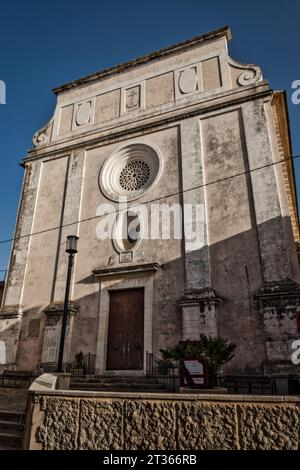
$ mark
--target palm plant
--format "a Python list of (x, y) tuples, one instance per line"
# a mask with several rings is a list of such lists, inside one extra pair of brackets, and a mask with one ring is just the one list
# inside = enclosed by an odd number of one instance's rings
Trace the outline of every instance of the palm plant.
[(183, 375), (186, 379), (187, 383), (191, 386), (193, 385), (193, 382), (185, 367), (184, 363), (184, 359), (191, 353), (190, 348), (190, 343), (187, 341), (183, 341), (175, 345), (170, 345), (166, 350), (160, 349), (161, 354), (162, 352), (163, 360), (167, 366), (168, 363), (171, 367), (173, 361), (177, 362), (180, 370)]
[(199, 341), (194, 341), (192, 347), (195, 357), (207, 367), (208, 375), (208, 380), (209, 386), (216, 386), (216, 377), (222, 366), (229, 362), (234, 356), (234, 352), (236, 348), (236, 344), (233, 343), (228, 340), (221, 337), (215, 337), (207, 336), (201, 333)]
[(166, 367), (170, 365), (172, 361), (176, 361), (189, 386), (193, 386), (193, 381), (184, 364), (184, 360), (189, 356), (195, 358), (205, 366), (206, 366), (207, 371), (208, 387), (215, 387), (217, 375), (221, 368), (233, 358), (236, 345), (228, 340), (221, 337), (212, 337), (201, 334), (199, 340), (193, 341), (184, 341), (175, 345), (171, 345), (165, 350), (159, 350), (162, 354)]

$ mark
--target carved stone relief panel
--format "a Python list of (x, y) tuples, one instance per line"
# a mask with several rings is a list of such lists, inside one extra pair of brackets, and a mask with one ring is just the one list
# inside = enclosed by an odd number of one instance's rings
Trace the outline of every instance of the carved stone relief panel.
[(82, 102), (75, 105), (75, 110), (73, 118), (73, 129), (76, 128), (90, 124), (93, 124), (94, 120), (94, 118), (95, 98), (94, 98)]
[(140, 109), (144, 109), (144, 82), (142, 82), (122, 89), (121, 104), (121, 113), (125, 113), (134, 111)]
[(200, 64), (194, 64), (181, 69), (175, 71), (175, 95), (176, 99), (184, 98), (188, 95), (192, 95), (202, 91), (202, 80), (201, 73)]

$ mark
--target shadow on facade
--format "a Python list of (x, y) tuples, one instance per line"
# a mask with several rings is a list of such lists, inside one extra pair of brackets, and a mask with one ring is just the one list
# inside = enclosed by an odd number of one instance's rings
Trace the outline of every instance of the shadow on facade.
[[(207, 248), (189, 253), (165, 263), (161, 263), (161, 254), (155, 251), (155, 241), (148, 240), (147, 252), (152, 254), (146, 257), (144, 263), (159, 263), (161, 268), (153, 275), (153, 353), (159, 356), (159, 350), (184, 339), (196, 339), (183, 337), (183, 314), (181, 302), (187, 299), (197, 312), (200, 331), (206, 332), (206, 328), (212, 297), (208, 298), (207, 292), (212, 293), (218, 301), (215, 308), (216, 320), (216, 334), (229, 339), (237, 344), (236, 354), (226, 372), (233, 373), (263, 373), (272, 371), (293, 372), (295, 368), (291, 362), (291, 343), (299, 337), (296, 315), (300, 302), (300, 292), (298, 286), (292, 282), (299, 279), (297, 255), (292, 245), (287, 251), (285, 239), (292, 236), (283, 230), (290, 226), (278, 217), (259, 226), (219, 241)], [(32, 307), (24, 309), (21, 325), (19, 319), (5, 320), (5, 306), (2, 310), (0, 339), (6, 344), (6, 357), (12, 356), (17, 348), (16, 362), (19, 369), (33, 369), (40, 364), (47, 316), (44, 312), (46, 306), (34, 306), (34, 301)], [(78, 284), (86, 286), (90, 294), (74, 299), (78, 310), (74, 319), (69, 361), (73, 361), (76, 353), (80, 351), (95, 354), (99, 332), (100, 300), (100, 281), (92, 274), (80, 280)], [(220, 225), (219, 239), (229, 230), (224, 223)], [(116, 263), (110, 268), (123, 267), (124, 271), (130, 264), (122, 265)], [(95, 264), (91, 266), (91, 272), (100, 267)], [(95, 289), (95, 284), (99, 284), (99, 289)]]

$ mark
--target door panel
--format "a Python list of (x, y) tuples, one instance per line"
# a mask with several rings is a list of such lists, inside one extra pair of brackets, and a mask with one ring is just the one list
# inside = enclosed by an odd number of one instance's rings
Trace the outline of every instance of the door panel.
[(144, 288), (124, 290), (110, 292), (110, 303), (108, 333), (107, 354), (107, 370), (132, 370), (143, 369), (143, 360), (144, 352), (143, 348), (144, 338)]

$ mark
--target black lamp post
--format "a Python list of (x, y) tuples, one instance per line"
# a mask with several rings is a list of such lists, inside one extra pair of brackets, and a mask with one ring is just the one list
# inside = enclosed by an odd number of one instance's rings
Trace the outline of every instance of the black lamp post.
[(69, 299), (71, 276), (74, 259), (74, 256), (77, 252), (77, 244), (79, 237), (71, 235), (67, 237), (66, 248), (66, 252), (69, 253), (68, 266), (67, 279), (65, 295), (63, 316), (60, 342), (58, 362), (57, 368), (57, 372), (63, 372), (63, 358), (65, 338), (67, 322), (68, 312)]

